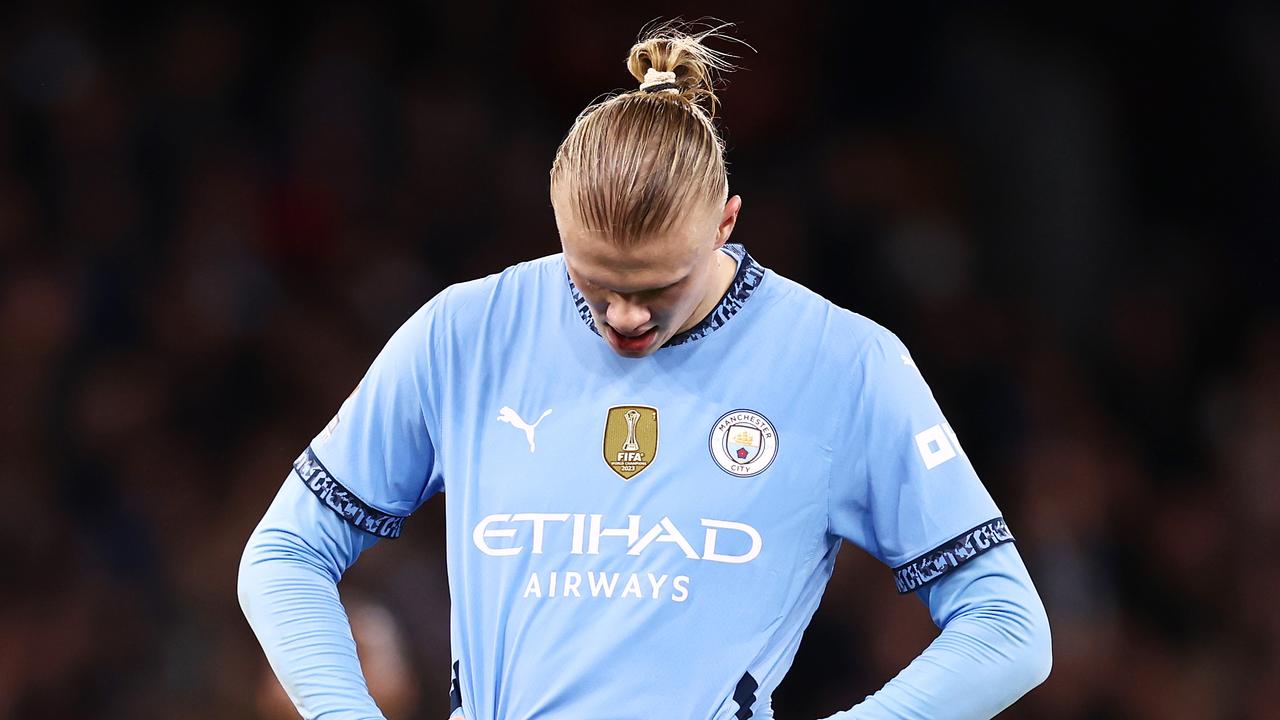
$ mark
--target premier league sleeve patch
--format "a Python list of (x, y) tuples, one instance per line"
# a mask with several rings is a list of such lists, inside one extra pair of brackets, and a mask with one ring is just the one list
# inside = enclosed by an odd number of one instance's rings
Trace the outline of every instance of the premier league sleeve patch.
[(765, 416), (752, 410), (738, 409), (724, 414), (714, 424), (709, 437), (709, 450), (713, 459), (722, 470), (737, 477), (751, 477), (759, 474), (769, 467), (777, 455), (779, 445), (777, 433), (773, 425)]

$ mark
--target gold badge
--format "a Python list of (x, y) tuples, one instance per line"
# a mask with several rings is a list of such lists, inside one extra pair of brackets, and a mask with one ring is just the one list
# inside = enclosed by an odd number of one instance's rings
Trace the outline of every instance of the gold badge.
[(625, 480), (629, 480), (650, 465), (656, 456), (658, 445), (658, 416), (656, 408), (636, 405), (610, 407), (607, 413), (603, 445), (604, 460), (612, 470)]

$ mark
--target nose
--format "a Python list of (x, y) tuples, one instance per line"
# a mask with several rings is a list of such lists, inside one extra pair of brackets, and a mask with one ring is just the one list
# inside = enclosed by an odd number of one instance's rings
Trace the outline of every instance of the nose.
[(610, 301), (606, 313), (606, 321), (619, 334), (631, 336), (638, 335), (648, 330), (647, 325), (650, 321), (651, 315), (647, 307), (616, 294)]

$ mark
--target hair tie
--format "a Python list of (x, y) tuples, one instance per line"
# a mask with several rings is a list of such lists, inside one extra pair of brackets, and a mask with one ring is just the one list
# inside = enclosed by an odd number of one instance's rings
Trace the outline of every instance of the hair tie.
[(667, 91), (678, 93), (680, 92), (679, 87), (675, 81), (676, 77), (675, 73), (670, 71), (660, 72), (651, 67), (646, 70), (644, 78), (638, 89), (648, 93)]

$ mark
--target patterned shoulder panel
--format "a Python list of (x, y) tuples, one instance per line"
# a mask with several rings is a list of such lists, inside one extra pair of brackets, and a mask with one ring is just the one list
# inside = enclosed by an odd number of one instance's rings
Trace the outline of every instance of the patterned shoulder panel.
[[(739, 311), (763, 280), (765, 269), (755, 261), (742, 244), (726, 244), (723, 249), (736, 259), (739, 267), (730, 286), (715, 308), (697, 325), (671, 338), (663, 347), (673, 347), (697, 340), (720, 328)], [(566, 278), (577, 311), (584, 324), (599, 336), (599, 331), (594, 322), (587, 302), (566, 274)]]

